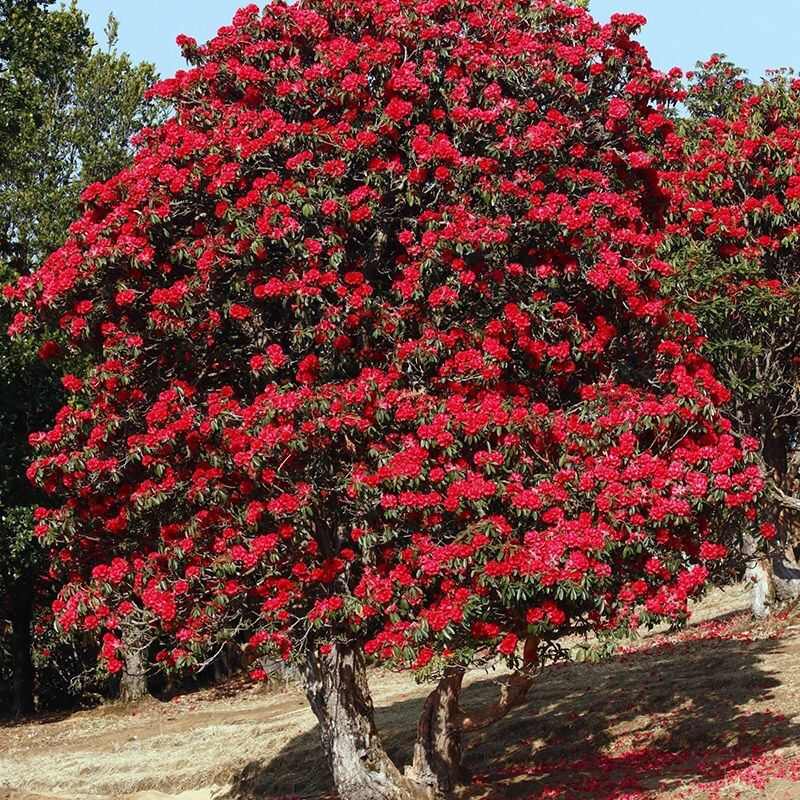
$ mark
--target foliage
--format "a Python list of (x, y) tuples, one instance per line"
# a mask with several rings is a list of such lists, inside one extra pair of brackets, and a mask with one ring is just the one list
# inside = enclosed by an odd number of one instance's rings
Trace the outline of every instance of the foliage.
[(630, 37), (643, 18), (620, 14), (601, 27), (581, 7), (539, 0), (531, 5), (312, 0), (246, 8), (206, 46), (182, 40), (194, 68), (160, 84), (152, 94), (174, 104), (175, 117), (141, 136), (134, 165), (82, 195), (87, 208), (64, 247), (9, 293), (20, 307), (10, 331), (21, 335), (47, 316), (94, 365), (86, 377), (64, 379), (70, 397), (51, 430), (36, 437), (39, 456), (29, 475), (64, 504), (38, 513), (38, 533), (52, 545), (65, 584), (55, 610), (63, 627), (99, 630), (108, 669), (120, 669), (121, 625), (153, 626), (173, 638), (159, 658), (178, 667), (203, 658), (219, 637), (247, 630), (251, 649), (284, 655), (351, 639), (388, 663), (423, 670), (500, 655), (515, 663), (518, 637), (556, 638), (568, 631), (615, 628), (664, 617), (678, 619), (735, 542), (762, 481), (747, 443), (735, 439), (716, 408), (729, 397), (697, 350), (692, 317), (672, 310), (660, 284), (671, 267), (655, 256), (665, 234), (666, 200), (656, 168), (682, 158), (682, 143), (666, 113), (677, 97), (672, 79), (653, 71), (643, 48)]
[(675, 205), (667, 258), (678, 267), (668, 286), (681, 305), (696, 316), (706, 338), (703, 350), (732, 394), (731, 408), (741, 430), (760, 439), (765, 459), (779, 481), (786, 481), (788, 447), (796, 436), (800, 410), (798, 391), (800, 356), (798, 245), (800, 238), (800, 154), (798, 131), (800, 112), (800, 82), (779, 70), (757, 85), (750, 84), (743, 72), (717, 55), (691, 75), (686, 104), (691, 114), (680, 123), (685, 141), (685, 156), (681, 171), (671, 176)]
[[(7, 0), (0, 5), (0, 283), (33, 272), (66, 239), (68, 227), (80, 209), (79, 194), (86, 182), (110, 177), (130, 161), (130, 137), (145, 124), (159, 121), (163, 114), (158, 103), (142, 100), (143, 92), (156, 78), (150, 64), (135, 65), (116, 49), (116, 21), (109, 19), (107, 49), (98, 48), (88, 27), (86, 17), (76, 6), (51, 10), (50, 3), (27, 0)], [(24, 475), (32, 456), (28, 436), (48, 424), (64, 400), (61, 385), (46, 359), (58, 354), (56, 341), (4, 342), (0, 345), (0, 424), (3, 440), (0, 450), (0, 599), (7, 600), (16, 580), (35, 581), (44, 556), (32, 539), (33, 509), (43, 499)], [(0, 320), (6, 327), (10, 321), (8, 308), (0, 308)]]
[(79, 190), (88, 183), (110, 177), (128, 161), (130, 135), (160, 118), (155, 104), (142, 104), (142, 95), (156, 77), (151, 64), (133, 64), (127, 54), (116, 51), (117, 23), (112, 17), (107, 28), (108, 48), (97, 47), (83, 13), (76, 6), (55, 10), (24, 1), (7, 3), (0, 21), (0, 163), (4, 164), (0, 182), (0, 256), (6, 267), (23, 274), (62, 244), (68, 227), (79, 211)]

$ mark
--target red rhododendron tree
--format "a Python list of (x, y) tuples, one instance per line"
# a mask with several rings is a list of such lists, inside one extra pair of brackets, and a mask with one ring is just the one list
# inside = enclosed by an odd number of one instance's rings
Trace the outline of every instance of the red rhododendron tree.
[[(20, 306), (13, 334), (49, 318), (95, 364), (86, 377), (64, 379), (71, 398), (39, 445), (31, 477), (65, 502), (39, 516), (39, 531), (54, 547), (53, 571), (65, 581), (55, 611), (62, 627), (97, 629), (108, 669), (120, 669), (121, 627), (154, 630), (170, 643), (157, 658), (180, 668), (202, 660), (221, 638), (246, 636), (251, 653), (297, 661), (301, 668), (337, 789), (346, 800), (404, 799), (447, 790), (459, 779), (462, 735), (490, 724), (524, 698), (536, 667), (565, 633), (616, 630), (662, 618), (680, 619), (748, 522), (762, 481), (748, 442), (736, 440), (717, 408), (728, 395), (697, 351), (693, 317), (673, 311), (660, 286), (671, 267), (654, 255), (664, 239), (666, 198), (659, 185), (658, 165), (682, 155), (682, 144), (664, 112), (676, 97), (671, 78), (652, 71), (645, 50), (630, 37), (643, 19), (623, 14), (602, 27), (582, 8), (549, 0), (519, 4), (502, 0), (305, 0), (245, 9), (207, 45), (182, 41), (193, 67), (154, 90), (175, 105), (175, 118), (142, 136), (135, 164), (112, 181), (85, 191), (86, 211), (65, 245), (38, 273), (9, 292)], [(403, 775), (380, 746), (366, 680), (365, 657), (440, 680), (423, 709), (413, 766)], [(463, 670), (501, 657), (514, 671), (496, 706), (469, 714), (458, 706)]]
[(772, 571), (778, 598), (797, 597), (800, 587), (800, 571), (789, 546), (796, 537), (785, 509), (800, 510), (797, 492), (797, 463), (791, 464), (800, 428), (800, 212), (800, 82), (779, 71), (756, 86), (738, 68), (716, 55), (691, 75), (686, 103), (689, 113), (680, 123), (685, 152), (677, 167), (661, 177), (673, 200), (666, 257), (676, 268), (666, 284), (678, 305), (695, 315), (706, 339), (701, 350), (733, 393), (727, 411), (738, 431), (758, 439), (764, 468), (773, 483), (764, 516), (771, 516), (776, 529), (769, 559), (753, 560), (750, 571), (758, 584), (752, 607), (758, 616), (766, 613), (773, 588), (769, 584)]

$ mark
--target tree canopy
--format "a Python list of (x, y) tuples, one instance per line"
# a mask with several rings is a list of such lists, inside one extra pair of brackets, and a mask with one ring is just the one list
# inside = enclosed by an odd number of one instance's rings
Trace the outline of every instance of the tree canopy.
[[(53, 569), (63, 585), (55, 609), (61, 627), (99, 632), (108, 670), (122, 668), (123, 627), (136, 627), (164, 644), (157, 661), (180, 668), (202, 662), (221, 640), (238, 639), (252, 652), (300, 662), (340, 794), (352, 800), (422, 796), (421, 783), (445, 789), (458, 771), (461, 732), (487, 725), (528, 689), (532, 666), (556, 652), (565, 633), (623, 631), (644, 623), (685, 618), (688, 602), (712, 577), (726, 575), (744, 532), (758, 533), (755, 502), (764, 484), (753, 438), (739, 438), (719, 409), (731, 396), (699, 351), (702, 330), (665, 288), (674, 270), (660, 253), (673, 229), (674, 184), (663, 176), (683, 169), (685, 143), (670, 111), (681, 98), (677, 75), (657, 73), (634, 35), (644, 18), (622, 13), (603, 26), (574, 3), (456, 0), (305, 0), (244, 9), (206, 45), (181, 39), (193, 68), (159, 84), (150, 95), (173, 104), (175, 116), (140, 135), (133, 165), (83, 191), (84, 210), (62, 248), (6, 292), (18, 307), (10, 332), (20, 336), (52, 324), (91, 368), (63, 380), (69, 397), (50, 430), (34, 437), (38, 453), (29, 477), (60, 502), (37, 512), (37, 532), (53, 549)], [(432, 696), (410, 779), (403, 778), (379, 746), (363, 670), (364, 655), (444, 681)], [(453, 712), (463, 668), (500, 657), (519, 672), (496, 709), (467, 718)]]

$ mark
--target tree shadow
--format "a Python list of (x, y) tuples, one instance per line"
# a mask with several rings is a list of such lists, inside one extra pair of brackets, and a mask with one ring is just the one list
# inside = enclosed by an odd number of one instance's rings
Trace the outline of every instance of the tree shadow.
[[(617, 656), (600, 664), (571, 663), (550, 667), (539, 677), (527, 703), (485, 732), (468, 737), (465, 763), (475, 780), (460, 796), (466, 798), (501, 800), (565, 797), (581, 800), (610, 800), (625, 792), (646, 792), (714, 781), (776, 751), (800, 743), (800, 726), (770, 706), (781, 683), (771, 665), (800, 656), (800, 643), (796, 638), (751, 640), (731, 638), (710, 638), (685, 641), (666, 640), (659, 645)], [(226, 800), (278, 797), (330, 798), (331, 788), (314, 729), (295, 737), (270, 761), (250, 763), (234, 778)], [(400, 765), (410, 762), (417, 719), (423, 700), (416, 698), (376, 708), (377, 722), (388, 753)], [(464, 689), (464, 707), (492, 702), (497, 693), (496, 679), (480, 678)]]
[(0, 712), (0, 729), (11, 728), (21, 728), (33, 725), (46, 725), (60, 722), (71, 717), (81, 709), (62, 709), (17, 716), (13, 715), (9, 712), (4, 711)]

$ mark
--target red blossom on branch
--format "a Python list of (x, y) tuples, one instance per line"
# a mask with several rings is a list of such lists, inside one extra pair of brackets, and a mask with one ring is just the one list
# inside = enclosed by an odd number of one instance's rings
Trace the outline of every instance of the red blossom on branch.
[[(288, 658), (298, 643), (355, 640), (384, 661), (414, 668), (516, 654), (518, 639), (624, 626), (642, 619), (679, 618), (735, 544), (733, 532), (750, 523), (763, 480), (749, 446), (735, 437), (720, 411), (729, 394), (697, 351), (695, 319), (674, 309), (660, 282), (672, 268), (659, 257), (670, 199), (659, 173), (678, 159), (677, 131), (665, 112), (681, 96), (672, 79), (653, 70), (643, 48), (630, 37), (642, 18), (623, 14), (600, 26), (583, 9), (548, 0), (441, 6), (427, 1), (307, 0), (245, 9), (207, 45), (183, 40), (194, 66), (152, 89), (176, 108), (169, 122), (139, 135), (136, 162), (108, 183), (89, 187), (68, 241), (36, 272), (8, 292), (19, 307), (13, 335), (45, 319), (92, 361), (86, 379), (64, 379), (71, 398), (48, 432), (33, 437), (39, 453), (29, 475), (61, 503), (38, 515), (38, 533), (53, 545), (53, 573), (64, 585), (55, 611), (63, 628), (92, 627), (116, 637), (123, 614), (157, 630), (168, 645), (163, 664), (199, 662), (220, 636), (249, 636), (250, 646)], [(117, 668), (117, 644), (102, 650), (109, 668)]]

